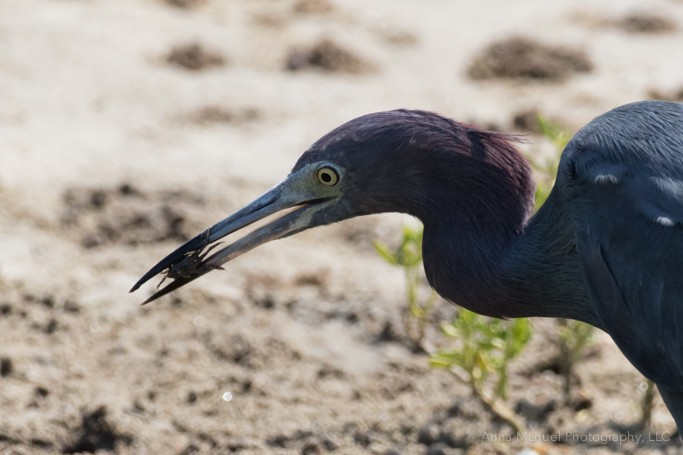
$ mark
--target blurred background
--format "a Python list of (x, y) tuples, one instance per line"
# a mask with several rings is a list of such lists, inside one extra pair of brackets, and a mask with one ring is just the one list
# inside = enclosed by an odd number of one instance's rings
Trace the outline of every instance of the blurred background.
[[(455, 372), (430, 366), (430, 357), (405, 332), (405, 317), (425, 320), (425, 333), (420, 340), (441, 349), (463, 349), (462, 341), (442, 334), (441, 325), (462, 316), (453, 305), (436, 301), (429, 313), (406, 314), (406, 268), (392, 266), (372, 246), (378, 238), (391, 250), (406, 238), (401, 226), (415, 223), (398, 214), (356, 219), (267, 245), (150, 306), (139, 307), (156, 283), (131, 296), (127, 292), (138, 277), (174, 247), (246, 203), (283, 178), (309, 144), (339, 124), (365, 113), (396, 108), (426, 109), (485, 128), (529, 134), (520, 148), (537, 166), (541, 184), (548, 184), (563, 132), (571, 134), (594, 117), (618, 105), (648, 97), (683, 101), (683, 2), (679, 0), (624, 1), (380, 0), (0, 0), (0, 405), (0, 453), (269, 453), (480, 454), (679, 453), (673, 422), (658, 397), (603, 333), (593, 332), (567, 373), (566, 323), (531, 319), (528, 340), (509, 365), (510, 373), (505, 395), (484, 380), (475, 388), (466, 379), (479, 370), (452, 364)], [(418, 279), (419, 299), (429, 299), (429, 292)], [(648, 440), (613, 440), (638, 433)]]

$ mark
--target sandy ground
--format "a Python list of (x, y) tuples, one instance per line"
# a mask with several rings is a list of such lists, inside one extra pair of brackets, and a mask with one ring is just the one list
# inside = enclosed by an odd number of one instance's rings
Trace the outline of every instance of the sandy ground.
[[(430, 370), (426, 358), (385, 334), (387, 326), (400, 331), (399, 316), (403, 298), (401, 272), (383, 263), (372, 250), (372, 238), (394, 238), (405, 218), (395, 215), (352, 220), (266, 246), (146, 308), (138, 305), (154, 286), (129, 296), (128, 289), (145, 270), (182, 241), (241, 206), (283, 177), (307, 145), (338, 124), (363, 113), (399, 107), (426, 109), (483, 125), (512, 131), (514, 114), (535, 108), (574, 130), (613, 106), (655, 95), (683, 98), (683, 1), (650, 0), (647, 12), (658, 16), (643, 21), (640, 1), (536, 1), (356, 0), (337, 1), (243, 0), (0, 0), (0, 452), (5, 453), (109, 453), (377, 453), (479, 454), (678, 453), (681, 445), (671, 440), (619, 444), (577, 440), (560, 443), (512, 437), (513, 430), (486, 412), (468, 390), (443, 371)], [(552, 321), (533, 320), (535, 334), (530, 346), (513, 368), (510, 404), (517, 408), (533, 434), (617, 435), (637, 419), (643, 380), (603, 333), (579, 368), (580, 391), (590, 405), (582, 411), (560, 405), (561, 378), (541, 365), (554, 357)], [(560, 75), (560, 80), (471, 79), (471, 64), (490, 43), (516, 35), (585, 53), (592, 70)], [(673, 421), (658, 400), (649, 439), (674, 432)], [(430, 321), (430, 338), (456, 310), (444, 303)], [(550, 145), (534, 135), (523, 149), (530, 154), (548, 153)]]

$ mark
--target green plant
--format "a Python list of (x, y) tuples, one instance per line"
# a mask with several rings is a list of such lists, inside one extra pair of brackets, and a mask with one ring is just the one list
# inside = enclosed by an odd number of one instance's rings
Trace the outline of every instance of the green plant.
[(433, 366), (447, 369), (460, 381), (470, 386), (473, 392), (489, 410), (512, 426), (517, 431), (523, 431), (524, 427), (512, 411), (504, 404), (508, 389), (508, 365), (513, 358), (520, 354), (531, 335), (531, 330), (528, 320), (522, 319), (507, 321), (485, 317), (461, 308), (451, 322), (442, 325), (442, 331), (445, 335), (458, 340), (457, 347), (438, 353), (424, 342), (426, 319), (438, 295), (432, 290), (427, 297), (421, 296), (420, 289), (426, 281), (422, 271), (422, 247), (423, 227), (403, 226), (401, 241), (394, 249), (381, 240), (375, 240), (374, 244), (377, 252), (387, 262), (404, 270), (407, 305), (402, 318), (405, 334), (417, 348), (430, 355), (430, 362)]
[(571, 136), (562, 129), (559, 125), (540, 115), (537, 119), (540, 132), (545, 137), (554, 145), (556, 151), (555, 155), (540, 159), (536, 157), (526, 156), (531, 162), (536, 175), (535, 205), (537, 210), (546, 200), (554, 184), (559, 162), (559, 156), (567, 144)]
[(652, 412), (654, 408), (655, 400), (657, 393), (655, 385), (651, 380), (646, 379), (639, 387), (643, 394), (640, 404), (641, 417), (640, 420), (639, 425), (642, 430), (649, 429), (651, 422)]
[(451, 322), (442, 324), (442, 330), (445, 335), (458, 340), (459, 344), (456, 348), (440, 352), (431, 357), (431, 362), (433, 366), (449, 368), (455, 366), (462, 368), (468, 375), (474, 387), (482, 388), (484, 382), (492, 375), (496, 376), (494, 395), (502, 399), (507, 399), (508, 379), (508, 366), (510, 361), (521, 353), (531, 336), (531, 328), (527, 319), (517, 319), (510, 321), (485, 317), (460, 307), (456, 317)]
[[(482, 316), (460, 307), (457, 316), (449, 323), (442, 324), (442, 332), (447, 336), (458, 340), (454, 347), (431, 355), (430, 362), (432, 366), (448, 369), (470, 386), (476, 396), (493, 412), (503, 418), (518, 431), (524, 431), (522, 426), (512, 412), (503, 404), (508, 395), (509, 367), (510, 361), (521, 353), (531, 337), (531, 327), (528, 319), (502, 320)], [(487, 392), (487, 382), (491, 390)]]
[(407, 306), (402, 315), (404, 333), (413, 344), (418, 346), (424, 338), (427, 317), (437, 298), (437, 294), (433, 290), (429, 290), (429, 296), (420, 298), (420, 289), (425, 281), (422, 269), (422, 246), (423, 230), (422, 226), (416, 227), (404, 225), (401, 242), (394, 250), (381, 240), (375, 240), (374, 245), (377, 252), (386, 262), (404, 269)]
[[(561, 153), (568, 143), (572, 136), (567, 132), (557, 123), (539, 114), (537, 118), (539, 129), (542, 135), (552, 142), (556, 149)], [(556, 163), (558, 161), (554, 160), (552, 161)]]
[(575, 367), (585, 355), (586, 348), (592, 344), (594, 339), (594, 328), (591, 326), (582, 322), (558, 318), (556, 319), (558, 352), (558, 357), (559, 371), (563, 378), (563, 390), (565, 402), (569, 402), (571, 398), (571, 387), (572, 379), (575, 374)]

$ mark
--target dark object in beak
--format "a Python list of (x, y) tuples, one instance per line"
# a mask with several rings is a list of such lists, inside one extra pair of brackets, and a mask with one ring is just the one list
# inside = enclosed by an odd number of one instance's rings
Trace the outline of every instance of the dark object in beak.
[[(222, 269), (221, 265), (266, 242), (288, 236), (320, 224), (312, 221), (313, 214), (330, 205), (332, 197), (317, 198), (307, 192), (307, 185), (302, 185), (302, 173), (295, 173), (254, 201), (187, 242), (168, 255), (141, 277), (129, 292), (134, 292), (143, 284), (158, 274), (163, 274), (164, 278), (161, 283), (168, 278), (173, 280), (146, 300), (143, 305), (169, 293), (213, 270)], [(214, 253), (210, 254), (218, 245), (212, 243), (257, 221), (281, 211), (296, 206), (301, 206)]]

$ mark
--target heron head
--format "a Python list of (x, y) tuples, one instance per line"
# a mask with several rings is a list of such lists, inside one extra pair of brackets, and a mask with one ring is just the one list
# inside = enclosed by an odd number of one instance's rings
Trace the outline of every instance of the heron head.
[[(148, 271), (133, 287), (132, 292), (160, 272), (175, 280), (148, 299), (147, 303), (195, 279), (259, 245), (315, 227), (362, 215), (385, 212), (402, 212), (414, 215), (424, 220), (429, 217), (434, 204), (453, 200), (454, 192), (477, 189), (477, 178), (488, 166), (481, 166), (497, 154), (487, 155), (487, 146), (482, 140), (495, 140), (494, 136), (471, 135), (479, 132), (433, 113), (421, 111), (396, 110), (366, 115), (347, 122), (319, 139), (302, 155), (286, 178), (255, 200), (181, 246)], [(281, 213), (278, 218), (217, 251), (183, 271), (184, 264), (214, 242), (259, 220)]]

